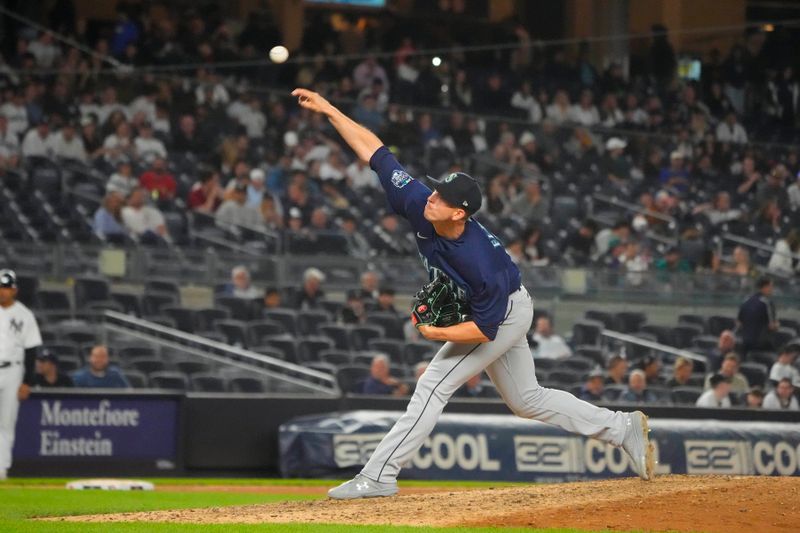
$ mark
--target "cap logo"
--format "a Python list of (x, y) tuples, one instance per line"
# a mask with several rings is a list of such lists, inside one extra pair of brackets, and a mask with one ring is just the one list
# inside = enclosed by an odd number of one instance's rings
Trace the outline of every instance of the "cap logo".
[(445, 183), (449, 183), (453, 181), (457, 176), (457, 174), (455, 173), (451, 173), (451, 174), (447, 176), (444, 180)]
[(468, 207), (468, 205), (469, 205), (467, 201), (466, 200), (462, 202), (462, 204), (464, 207)]

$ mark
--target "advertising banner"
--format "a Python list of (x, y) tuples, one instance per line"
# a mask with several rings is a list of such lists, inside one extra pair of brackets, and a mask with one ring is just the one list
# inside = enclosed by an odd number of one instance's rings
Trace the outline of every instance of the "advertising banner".
[[(633, 475), (627, 455), (620, 449), (600, 441), (571, 434), (552, 426), (507, 415), (444, 414), (418, 452), (403, 469), (402, 477), (422, 479), (533, 481), (562, 481), (619, 477)], [(651, 440), (655, 447), (659, 474), (800, 475), (800, 424), (792, 423), (651, 419)], [(354, 411), (297, 418), (280, 427), (281, 471), (285, 477), (342, 477), (358, 471), (401, 413), (381, 411)]]
[(35, 397), (21, 403), (13, 453), (14, 460), (95, 462), (107, 459), (128, 462), (151, 462), (161, 469), (174, 469), (177, 453), (179, 399), (138, 397), (134, 398), (104, 397), (95, 395), (83, 397)]

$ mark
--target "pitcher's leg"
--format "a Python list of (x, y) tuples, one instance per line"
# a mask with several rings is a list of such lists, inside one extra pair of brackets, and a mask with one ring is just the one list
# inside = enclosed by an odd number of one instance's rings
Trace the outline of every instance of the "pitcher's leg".
[[(14, 440), (15, 429), (19, 405), (17, 394), (21, 377), (21, 373), (18, 381), (12, 375), (3, 376), (0, 392), (0, 470), (6, 470), (10, 468), (12, 460), (12, 451)], [(15, 370), (6, 368), (0, 371), (10, 374)]]
[(486, 370), (501, 396), (514, 413), (521, 417), (537, 420), (558, 426), (568, 431), (586, 436), (591, 436), (618, 446), (622, 444), (626, 429), (627, 419), (625, 413), (601, 408), (577, 398), (568, 392), (541, 387), (536, 379), (534, 360), (524, 337), (504, 355), (488, 366)]
[(361, 472), (366, 477), (379, 482), (391, 482), (395, 480), (401, 465), (417, 451), (431, 432), (448, 400), (457, 389), (472, 376), (481, 371), (486, 365), (482, 358), (473, 357), (482, 344), (469, 345), (446, 343), (435, 356), (418, 382), (406, 411), (397, 421), (378, 446)]

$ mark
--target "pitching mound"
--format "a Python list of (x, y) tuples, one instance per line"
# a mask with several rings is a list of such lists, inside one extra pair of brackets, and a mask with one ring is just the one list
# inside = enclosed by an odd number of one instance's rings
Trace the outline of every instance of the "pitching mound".
[(384, 524), (426, 526), (506, 526), (567, 527), (592, 530), (699, 531), (727, 533), (738, 532), (796, 532), (800, 518), (800, 478), (663, 476), (649, 483), (631, 479), (486, 489), (403, 494), (393, 498), (347, 501), (321, 500), (219, 508), (65, 517), (57, 520), (104, 522), (240, 523), (288, 522), (358, 524)]

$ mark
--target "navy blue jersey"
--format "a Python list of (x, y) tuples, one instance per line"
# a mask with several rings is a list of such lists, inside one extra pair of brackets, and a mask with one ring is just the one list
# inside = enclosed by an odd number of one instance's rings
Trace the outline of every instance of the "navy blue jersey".
[(408, 220), (414, 232), (421, 259), (432, 280), (439, 270), (447, 275), (454, 283), (463, 299), (469, 302), (473, 319), (480, 330), (490, 339), (494, 339), (507, 311), (508, 296), (520, 287), (521, 279), (520, 272), (497, 237), (472, 218), (467, 221), (464, 232), (455, 241), (436, 235), (433, 225), (423, 217), (425, 204), (432, 191), (426, 186), (409, 175), (385, 146), (378, 149), (370, 159), (370, 166), (378, 175), (393, 211)]

